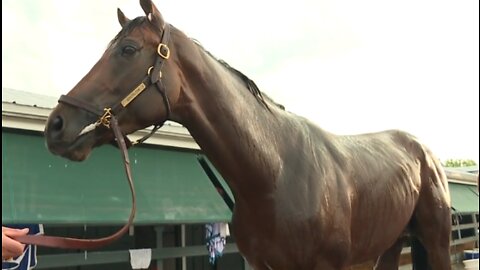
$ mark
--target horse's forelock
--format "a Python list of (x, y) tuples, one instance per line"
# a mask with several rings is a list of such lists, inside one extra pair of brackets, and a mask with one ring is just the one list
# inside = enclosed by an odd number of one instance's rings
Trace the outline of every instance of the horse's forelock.
[(132, 31), (143, 23), (145, 22), (146, 18), (145, 16), (140, 16), (142, 17), (138, 17), (128, 22), (122, 29), (112, 40), (108, 45), (108, 47), (109, 47), (121, 38), (131, 33)]

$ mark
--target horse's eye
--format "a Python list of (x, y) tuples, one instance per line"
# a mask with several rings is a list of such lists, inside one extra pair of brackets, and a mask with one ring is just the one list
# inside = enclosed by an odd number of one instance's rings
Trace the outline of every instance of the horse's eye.
[(124, 55), (129, 56), (134, 54), (137, 50), (136, 48), (130, 45), (127, 45), (122, 48), (122, 55)]

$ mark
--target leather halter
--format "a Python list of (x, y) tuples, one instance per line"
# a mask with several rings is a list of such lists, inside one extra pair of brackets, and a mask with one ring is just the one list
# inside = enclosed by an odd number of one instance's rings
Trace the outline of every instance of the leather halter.
[[(114, 115), (116, 115), (146, 89), (154, 84), (162, 96), (166, 110), (166, 119), (170, 118), (171, 108), (164, 84), (161, 79), (162, 75), (161, 70), (165, 61), (170, 57), (170, 50), (168, 46), (170, 35), (170, 25), (166, 23), (162, 34), (161, 41), (157, 48), (157, 55), (154, 65), (147, 70), (147, 74), (140, 84), (135, 87), (130, 93), (119, 102), (117, 104), (110, 107), (106, 107), (102, 110), (80, 99), (71, 96), (63, 95), (60, 97), (59, 102), (74, 106), (94, 114), (99, 117), (95, 125), (99, 125), (101, 124), (109, 128), (110, 118)], [(128, 147), (143, 142), (156, 132), (162, 125), (156, 124), (150, 133), (132, 143), (128, 138), (129, 137), (124, 136)]]
[(132, 201), (132, 206), (128, 222), (119, 230), (115, 233), (106, 237), (95, 239), (82, 239), (40, 235), (26, 235), (13, 238), (24, 244), (30, 244), (51, 247), (69, 249), (81, 249), (85, 250), (98, 248), (106, 245), (118, 239), (127, 232), (133, 222), (136, 210), (136, 197), (131, 172), (126, 143), (124, 139), (127, 139), (131, 145), (142, 142), (152, 135), (161, 125), (156, 125), (150, 134), (148, 134), (134, 143), (131, 143), (125, 135), (121, 132), (115, 115), (124, 108), (142, 92), (154, 83), (157, 89), (161, 94), (163, 98), (167, 112), (166, 119), (168, 119), (171, 113), (170, 104), (165, 89), (164, 85), (161, 80), (161, 69), (165, 60), (169, 59), (170, 51), (167, 45), (169, 40), (170, 32), (170, 25), (166, 24), (162, 36), (161, 41), (157, 49), (158, 56), (154, 65), (148, 69), (147, 74), (143, 81), (124, 98), (119, 103), (112, 107), (107, 107), (102, 110), (80, 99), (64, 95), (60, 97), (59, 102), (74, 106), (99, 116), (96, 125), (101, 124), (113, 130), (118, 145), (121, 151), (124, 162), (125, 170), (131, 191)]

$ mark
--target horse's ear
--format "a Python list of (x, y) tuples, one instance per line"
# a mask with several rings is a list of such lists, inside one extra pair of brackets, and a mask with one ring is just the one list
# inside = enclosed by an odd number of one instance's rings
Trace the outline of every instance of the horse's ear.
[(165, 25), (165, 21), (164, 21), (163, 17), (154, 4), (151, 0), (140, 0), (140, 4), (146, 15), (148, 19), (152, 24), (156, 26), (161, 30), (163, 30)]
[(118, 20), (120, 24), (122, 27), (123, 28), (129, 21), (130, 23), (130, 19), (128, 19), (120, 9), (121, 8), (117, 8), (117, 14)]

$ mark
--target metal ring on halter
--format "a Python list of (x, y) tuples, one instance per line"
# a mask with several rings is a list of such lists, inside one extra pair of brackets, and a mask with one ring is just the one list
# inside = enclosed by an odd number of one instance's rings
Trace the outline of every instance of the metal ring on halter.
[[(155, 66), (151, 66), (147, 71), (147, 75), (150, 75), (151, 72), (154, 67)], [(162, 76), (162, 71), (159, 71), (159, 78), (163, 77)]]
[(110, 128), (110, 121), (112, 117), (112, 115), (111, 108), (104, 108), (104, 114), (98, 119), (96, 123), (99, 124), (103, 124), (105, 127)]

